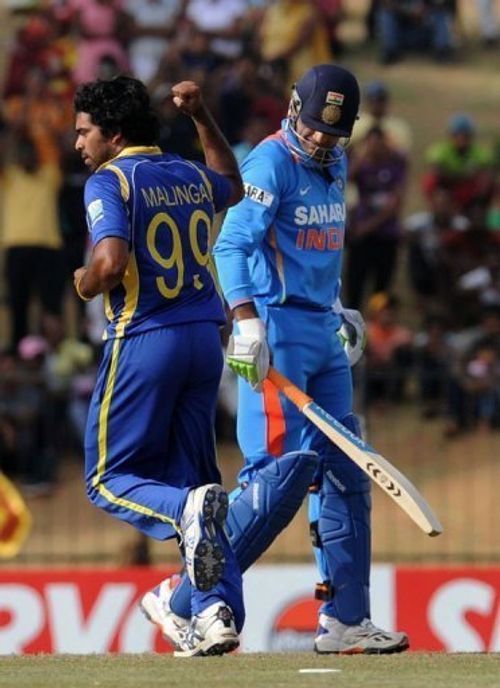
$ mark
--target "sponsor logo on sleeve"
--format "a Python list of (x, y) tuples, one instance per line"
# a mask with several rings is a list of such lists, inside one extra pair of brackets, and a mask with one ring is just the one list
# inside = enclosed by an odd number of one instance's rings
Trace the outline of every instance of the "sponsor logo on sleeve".
[(96, 199), (89, 204), (88, 209), (88, 215), (92, 229), (96, 225), (98, 221), (104, 218), (104, 214), (103, 203), (101, 199)]
[(273, 194), (258, 187), (249, 183), (245, 183), (244, 185), (246, 197), (269, 208), (271, 206), (274, 199), (274, 195)]

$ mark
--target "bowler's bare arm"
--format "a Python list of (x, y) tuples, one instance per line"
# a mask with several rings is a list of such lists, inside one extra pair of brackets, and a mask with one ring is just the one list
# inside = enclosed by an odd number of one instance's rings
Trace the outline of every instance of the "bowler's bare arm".
[(233, 153), (227, 141), (203, 100), (199, 86), (193, 81), (182, 81), (172, 87), (173, 102), (182, 112), (192, 118), (197, 130), (204, 152), (207, 167), (226, 177), (231, 184), (232, 191), (227, 203), (228, 207), (234, 205), (242, 199), (244, 193), (242, 181), (237, 163)]

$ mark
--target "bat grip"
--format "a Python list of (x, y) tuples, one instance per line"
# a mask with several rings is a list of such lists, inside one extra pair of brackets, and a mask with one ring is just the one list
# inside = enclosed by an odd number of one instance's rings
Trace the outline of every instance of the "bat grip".
[(310, 403), (311, 403), (313, 399), (303, 392), (287, 378), (271, 366), (270, 365), (267, 378), (293, 403), (301, 410)]

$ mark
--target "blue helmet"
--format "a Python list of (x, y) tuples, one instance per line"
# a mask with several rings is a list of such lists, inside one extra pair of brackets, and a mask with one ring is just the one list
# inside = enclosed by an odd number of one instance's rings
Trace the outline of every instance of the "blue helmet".
[(339, 65), (327, 64), (321, 64), (311, 68), (297, 81), (292, 92), (291, 109), (295, 111), (288, 114), (299, 116), (304, 124), (310, 128), (333, 136), (350, 137), (358, 113), (360, 101), (360, 88), (357, 80), (351, 72)]
[(286, 145), (304, 165), (325, 167), (335, 165), (343, 155), (346, 141), (339, 142), (332, 148), (316, 147), (314, 152), (307, 152), (305, 142), (297, 130), (297, 122), (299, 118), (306, 127), (342, 139), (349, 139), (358, 113), (360, 98), (360, 90), (356, 78), (346, 69), (337, 65), (324, 64), (315, 66), (306, 72), (293, 87), (285, 128)]

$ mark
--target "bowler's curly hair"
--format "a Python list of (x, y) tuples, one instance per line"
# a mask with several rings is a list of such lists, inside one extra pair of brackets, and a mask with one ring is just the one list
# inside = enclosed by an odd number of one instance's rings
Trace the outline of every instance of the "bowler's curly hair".
[(149, 94), (145, 85), (137, 79), (127, 76), (121, 75), (109, 80), (99, 80), (82, 84), (78, 88), (74, 98), (74, 109), (76, 113), (82, 112), (90, 115), (93, 124), (99, 126), (104, 136), (109, 137), (119, 133), (131, 144), (138, 145), (153, 145), (158, 142), (159, 134), (159, 120), (151, 105)]

